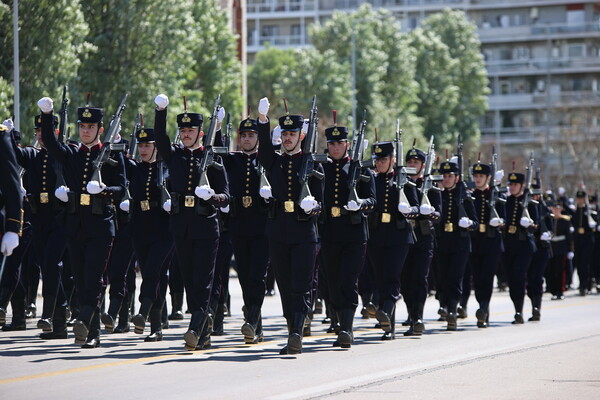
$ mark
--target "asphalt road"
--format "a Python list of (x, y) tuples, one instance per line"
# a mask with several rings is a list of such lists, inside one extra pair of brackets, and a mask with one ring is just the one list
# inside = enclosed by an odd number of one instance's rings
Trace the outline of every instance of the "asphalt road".
[[(372, 329), (376, 320), (355, 319), (355, 345), (347, 350), (332, 347), (335, 336), (325, 333), (326, 325), (321, 324), (322, 315), (317, 315), (312, 325), (313, 335), (304, 339), (303, 355), (281, 357), (278, 350), (287, 342), (278, 296), (266, 298), (264, 309), (265, 341), (257, 345), (244, 345), (240, 329), (242, 321), (240, 288), (236, 279), (231, 279), (232, 316), (226, 319), (224, 336), (214, 337), (210, 350), (190, 352), (184, 350), (182, 337), (189, 319), (172, 323), (161, 343), (143, 343), (143, 336), (134, 334), (102, 334), (102, 346), (97, 349), (83, 349), (73, 344), (72, 333), (67, 340), (43, 341), (37, 338), (36, 320), (29, 320), (27, 330), (20, 332), (0, 332), (0, 399), (157, 399), (299, 399), (322, 398), (357, 399), (443, 398), (480, 399), (519, 399), (600, 398), (600, 295), (578, 296), (573, 289), (564, 301), (550, 301), (548, 294), (544, 298), (541, 322), (530, 322), (517, 326), (511, 324), (513, 312), (508, 293), (494, 292), (491, 307), (490, 329), (477, 329), (474, 314), (477, 302), (471, 297), (468, 319), (459, 321), (458, 332), (446, 332), (444, 322), (437, 322), (437, 302), (429, 297), (425, 311), (427, 333), (419, 338), (402, 336), (403, 327), (396, 328), (400, 333), (394, 341), (381, 342), (381, 330)], [(400, 322), (407, 317), (401, 304), (396, 316)], [(530, 316), (531, 308), (526, 305), (525, 318)]]

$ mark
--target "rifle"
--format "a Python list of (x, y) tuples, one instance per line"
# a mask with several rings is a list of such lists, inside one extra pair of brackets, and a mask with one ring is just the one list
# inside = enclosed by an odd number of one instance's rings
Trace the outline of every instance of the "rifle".
[(363, 112), (363, 117), (358, 132), (353, 139), (354, 142), (351, 151), (351, 155), (349, 171), (348, 175), (349, 179), (348, 183), (349, 191), (348, 203), (351, 201), (359, 202), (359, 197), (356, 190), (357, 185), (359, 180), (366, 182), (370, 181), (370, 176), (362, 174), (364, 149), (364, 139), (367, 121), (366, 120), (366, 108)]
[(206, 186), (210, 187), (210, 183), (207, 174), (208, 167), (213, 167), (221, 170), (223, 169), (223, 165), (217, 162), (215, 158), (216, 154), (228, 154), (228, 148), (222, 147), (215, 147), (214, 143), (216, 135), (217, 115), (220, 108), (220, 93), (216, 99), (211, 116), (208, 130), (205, 134), (204, 146), (204, 150), (201, 155), (200, 162), (200, 177), (198, 186)]
[(458, 196), (457, 200), (458, 204), (458, 217), (459, 221), (462, 217), (469, 218), (464, 207), (464, 200), (468, 195), (467, 191), (467, 187), (463, 179), (463, 144), (461, 139), (461, 135), (459, 132), (458, 137), (457, 149), (458, 163), (459, 176), (458, 189)]
[(232, 127), (232, 125), (230, 121), (230, 113), (227, 113), (226, 125), (224, 141), (224, 146), (229, 152), (231, 139), (231, 134), (230, 134)]
[(105, 163), (111, 166), (116, 166), (118, 162), (110, 158), (111, 149), (116, 137), (116, 133), (121, 122), (122, 114), (126, 106), (125, 103), (128, 95), (126, 93), (112, 119), (108, 130), (104, 137), (103, 146), (97, 158), (92, 163), (94, 170), (90, 181), (96, 181), (102, 184), (101, 169)]
[(307, 133), (302, 144), (302, 162), (299, 174), (299, 179), (301, 186), (300, 195), (298, 201), (298, 205), (300, 205), (301, 201), (308, 196), (312, 196), (309, 187), (309, 181), (310, 177), (314, 177), (322, 181), (324, 174), (315, 169), (315, 163), (320, 163), (327, 162), (327, 156), (324, 154), (317, 154), (316, 147), (318, 120), (316, 102), (316, 95), (313, 96)]
[(472, 166), (471, 160), (468, 160), (468, 169), (467, 178), (465, 182), (466, 187), (471, 190), (475, 189), (475, 184), (472, 171)]
[(167, 200), (171, 200), (171, 196), (166, 186), (167, 175), (164, 169), (165, 168), (164, 161), (161, 159), (157, 161), (157, 184), (160, 189), (161, 199), (161, 204), (164, 204)]
[(416, 185), (408, 179), (408, 175), (415, 175), (417, 172), (415, 168), (409, 168), (404, 165), (404, 155), (402, 137), (402, 131), (400, 128), (400, 122), (398, 118), (396, 121), (396, 127), (395, 146), (397, 151), (396, 158), (396, 182), (395, 180), (396, 187), (399, 193), (399, 203), (403, 203), (410, 204), (403, 190), (406, 184), (413, 186)]
[(490, 174), (491, 177), (490, 182), (490, 199), (489, 203), (490, 213), (490, 220), (496, 218), (500, 218), (498, 213), (496, 209), (496, 205), (497, 201), (504, 202), (506, 201), (499, 196), (501, 191), (498, 186), (494, 180), (497, 169), (497, 164), (498, 156), (495, 149), (495, 146), (493, 146), (492, 153), (492, 159), (490, 165), (491, 169)]
[[(67, 142), (68, 136), (67, 124), (68, 126), (68, 118), (67, 109), (69, 101), (67, 97), (67, 87), (66, 85), (63, 87), (62, 104), (61, 108), (59, 112), (60, 119), (59, 128), (59, 135), (58, 140), (64, 144), (68, 143)], [(56, 177), (56, 188), (62, 186), (66, 186), (66, 182), (64, 176), (62, 163), (56, 162), (54, 164), (54, 169)]]
[(521, 218), (531, 219), (529, 214), (528, 207), (529, 203), (533, 201), (531, 198), (532, 196), (532, 192), (531, 188), (532, 184), (533, 172), (535, 161), (533, 151), (530, 154), (528, 165), (526, 171), (525, 187), (524, 192), (523, 199), (521, 203), (523, 209)]
[(136, 158), (137, 148), (137, 144), (136, 133), (140, 128), (144, 126), (142, 113), (138, 113), (136, 117), (135, 124), (133, 128), (130, 141), (130, 145), (128, 153), (131, 159), (135, 160)]
[(443, 180), (440, 175), (432, 175), (433, 164), (436, 157), (435, 152), (434, 137), (432, 134), (428, 148), (428, 152), (426, 158), (423, 177), (424, 176), (423, 184), (420, 190), (422, 194), (421, 205), (422, 206), (426, 205), (431, 206), (428, 196), (428, 191), (432, 189), (434, 190), (441, 191), (438, 187), (434, 185), (434, 182)]

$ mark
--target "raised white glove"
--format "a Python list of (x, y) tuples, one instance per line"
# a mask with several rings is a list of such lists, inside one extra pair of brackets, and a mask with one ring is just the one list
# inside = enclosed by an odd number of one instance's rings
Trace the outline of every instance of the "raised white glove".
[(458, 225), (462, 228), (468, 228), (472, 225), (472, 221), (468, 218), (467, 217), (463, 217), (459, 220)]
[(406, 203), (400, 202), (398, 205), (398, 211), (399, 211), (403, 214), (407, 214), (411, 213), (411, 209), (410, 205)]
[(39, 100), (37, 104), (43, 113), (50, 113), (53, 109), (53, 100), (49, 97), (44, 97)]
[(308, 196), (301, 200), (301, 202), (300, 207), (308, 214), (314, 209), (318, 206), (318, 203), (313, 196)]
[(353, 200), (349, 201), (347, 205), (344, 206), (345, 209), (349, 211), (357, 211), (361, 208), (362, 200), (359, 199), (358, 202), (357, 202)]
[(502, 180), (504, 176), (504, 170), (500, 169), (501, 170), (496, 171), (494, 179), (496, 183), (500, 183)]
[(545, 233), (544, 231), (540, 237), (540, 240), (545, 241), (550, 241), (551, 239), (551, 235), (550, 233), (546, 231)]
[(308, 132), (309, 122), (308, 118), (307, 120), (306, 118), (303, 123), (302, 128), (301, 130), (306, 133)]
[(259, 195), (263, 198), (267, 200), (273, 197), (271, 187), (268, 186), (264, 186), (259, 189)]
[(565, 194), (565, 188), (563, 187), (559, 187), (558, 189), (558, 193), (561, 197), (562, 196)]
[(119, 206), (121, 210), (125, 212), (129, 212), (130, 208), (130, 202), (129, 200), (125, 200), (121, 202)]
[(492, 218), (489, 223), (491, 227), (497, 227), (503, 224), (504, 222), (502, 218)]
[(419, 210), (422, 215), (429, 215), (436, 211), (434, 207), (430, 205), (424, 204), (425, 205), (421, 205)]
[(261, 98), (259, 102), (258, 109), (259, 114), (266, 115), (267, 115), (270, 107), (270, 105), (269, 101), (267, 97), (263, 97), (265, 98)]
[(227, 207), (222, 207), (221, 206), (220, 211), (224, 213), (229, 213), (230, 209), (229, 205), (225, 206)]
[(215, 191), (207, 185), (202, 185), (204, 186), (197, 186), (195, 190), (195, 195), (200, 198), (206, 201), (213, 197), (215, 195)]
[(279, 145), (282, 143), (281, 136), (281, 128), (278, 124), (274, 129), (272, 135), (272, 144), (275, 145)]
[(219, 107), (219, 109), (217, 113), (217, 122), (220, 123), (222, 122), (225, 117), (225, 111), (224, 107)]
[(55, 196), (61, 201), (64, 202), (68, 202), (68, 196), (69, 188), (63, 185), (56, 188), (55, 192)]
[(102, 192), (102, 191), (106, 189), (106, 185), (103, 183), (96, 181), (91, 181), (87, 183), (86, 187), (87, 191), (91, 194), (98, 194)]
[(592, 229), (596, 228), (597, 224), (594, 220), (590, 220), (592, 221), (589, 221), (589, 227)]
[(163, 210), (167, 211), (165, 212), (170, 212), (171, 210), (171, 199), (167, 199), (163, 204)]
[(164, 109), (168, 106), (169, 102), (169, 101), (168, 97), (164, 94), (160, 94), (156, 96), (154, 101), (160, 111)]
[(570, 261), (571, 260), (574, 258), (574, 252), (569, 252), (567, 253), (567, 257)]
[(19, 244), (19, 238), (18, 234), (14, 232), (8, 231), (3, 235), (2, 240), (0, 247), (0, 251), (6, 257), (10, 256), (14, 250)]
[(525, 228), (527, 228), (532, 225), (533, 221), (531, 219), (524, 217), (523, 216), (520, 220), (520, 225)]
[(2, 122), (2, 125), (6, 126), (8, 133), (12, 132), (12, 131), (14, 128), (14, 124), (11, 118), (7, 119)]

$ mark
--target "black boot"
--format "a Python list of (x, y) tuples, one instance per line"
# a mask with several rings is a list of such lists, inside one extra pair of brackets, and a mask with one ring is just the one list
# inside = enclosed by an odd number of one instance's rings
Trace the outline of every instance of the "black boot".
[(336, 342), (334, 342), (334, 346), (338, 345), (342, 348), (350, 348), (353, 342), (353, 323), (355, 311), (354, 309), (344, 309), (338, 313), (340, 321), (340, 331), (337, 338)]
[(212, 335), (217, 336), (222, 336), (224, 333), (224, 324), (225, 308), (225, 304), (220, 302), (217, 306), (216, 311), (214, 315), (213, 330)]
[(200, 326), (206, 314), (207, 315), (209, 314), (202, 311), (194, 311), (191, 316), (189, 327), (184, 335), (185, 345), (185, 350), (195, 350), (200, 338), (201, 329), (204, 327)]
[(43, 303), (42, 314), (41, 318), (37, 323), (37, 328), (42, 330), (44, 332), (51, 332), (53, 328), (52, 327), (52, 320), (56, 303), (56, 297), (43, 297)]
[[(292, 330), (293, 322), (291, 319), (284, 315), (286, 319), (286, 323), (288, 332), (288, 334), (291, 334)], [(288, 354), (288, 345), (286, 344), (285, 346), (281, 348), (279, 353), (280, 355), (284, 355)]]
[(64, 305), (59, 305), (55, 307), (54, 314), (52, 320), (52, 331), (48, 332), (42, 332), (39, 337), (44, 340), (62, 339), (66, 339), (68, 335), (67, 332), (67, 308), (66, 304)]
[(104, 324), (105, 328), (108, 333), (113, 333), (116, 324), (115, 322), (119, 314), (120, 310), (124, 303), (124, 299), (118, 298), (111, 298), (109, 306), (107, 313), (102, 313), (101, 318), (102, 323)]
[(394, 300), (385, 300), (382, 307), (379, 308), (376, 313), (376, 317), (380, 324), (383, 331), (387, 333), (391, 332), (391, 320), (392, 314), (395, 308), (395, 304)]
[(287, 346), (287, 354), (298, 354), (302, 352), (302, 334), (305, 326), (306, 314), (301, 312), (296, 312), (293, 319), (292, 324), (292, 328), (290, 333), (288, 337)]
[(171, 294), (172, 304), (172, 311), (170, 315), (168, 317), (169, 320), (182, 320), (184, 317), (182, 310), (183, 300), (183, 292), (179, 292), (181, 293), (173, 293)]
[(423, 322), (423, 317), (424, 303), (415, 303), (413, 306), (413, 330), (415, 335), (418, 336), (422, 335), (425, 329), (425, 326)]
[(2, 331), (20, 331), (26, 329), (26, 319), (25, 300), (21, 298), (22, 299), (17, 299), (13, 298), (11, 301), (12, 310), (13, 312), (11, 324), (7, 324), (2, 327)]
[(7, 288), (0, 288), (0, 327), (4, 326), (6, 322), (6, 317), (8, 305), (12, 296), (12, 291), (11, 291)]
[[(134, 332), (137, 334), (143, 334), (148, 316), (153, 305), (153, 301), (148, 298), (142, 298), (139, 313), (134, 316), (132, 320), (134, 327)], [(159, 317), (158, 321), (162, 320)]]
[(121, 306), (118, 317), (119, 319), (118, 325), (114, 328), (113, 333), (125, 333), (129, 332), (130, 328), (130, 307), (133, 302), (134, 298), (134, 294), (128, 292)]
[(532, 317), (529, 318), (528, 321), (540, 321), (541, 319), (541, 306), (542, 298), (541, 296), (537, 296), (532, 299)]
[(214, 327), (214, 323), (213, 314), (208, 313), (206, 317), (206, 322), (201, 323), (202, 327), (200, 337), (197, 345), (195, 350), (203, 350), (211, 348), (211, 336)]
[(381, 340), (394, 340), (395, 338), (395, 303), (394, 305), (391, 312), (390, 325), (390, 331), (386, 332), (382, 335)]
[(486, 303), (481, 303), (479, 309), (476, 311), (475, 315), (477, 319), (477, 327), (480, 328), (487, 328), (488, 326), (489, 314), (489, 305)]
[(258, 325), (261, 318), (261, 310), (260, 306), (256, 305), (252, 305), (247, 308), (246, 315), (246, 320), (241, 329), (244, 336), (244, 340), (246, 344), (254, 344), (258, 343), (259, 339), (258, 334)]
[(163, 336), (162, 331), (162, 320), (163, 302), (154, 303), (149, 315), (151, 324), (151, 330), (150, 335), (143, 339), (146, 342), (151, 342), (162, 341)]
[(303, 331), (303, 337), (312, 336), (311, 327), (311, 325), (313, 317), (312, 312), (311, 312), (306, 316)]

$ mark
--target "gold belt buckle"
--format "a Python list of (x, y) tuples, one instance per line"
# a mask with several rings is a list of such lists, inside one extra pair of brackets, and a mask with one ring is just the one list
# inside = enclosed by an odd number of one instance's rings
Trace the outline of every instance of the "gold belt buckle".
[(517, 230), (517, 226), (513, 225), (510, 225), (508, 229), (508, 233), (511, 234), (515, 234)]
[(341, 215), (341, 211), (340, 207), (331, 207), (331, 216), (334, 218), (340, 217)]
[(194, 207), (195, 203), (195, 199), (194, 196), (188, 195), (189, 196), (185, 196), (185, 200), (184, 203), (185, 207), (191, 208), (189, 207)]
[(90, 204), (90, 198), (91, 198), (89, 194), (86, 194), (84, 193), (80, 195), (80, 205), (87, 206), (91, 205)]
[(150, 208), (149, 201), (147, 200), (144, 200), (140, 201), (140, 207), (142, 211), (148, 211)]
[(453, 230), (453, 223), (449, 222), (447, 223), (445, 223), (444, 227), (444, 231), (447, 232), (453, 232), (454, 228)]
[(481, 233), (485, 233), (487, 228), (486, 224), (479, 224), (479, 232)]
[(40, 195), (40, 202), (41, 204), (45, 204), (49, 203), (49, 196), (47, 192), (41, 192)]
[(248, 208), (248, 207), (252, 206), (253, 202), (252, 197), (250, 196), (243, 196), (242, 199), (242, 203), (244, 208)]
[(294, 202), (290, 200), (284, 202), (284, 210), (287, 214), (288, 213), (294, 212)]
[(578, 227), (578, 234), (585, 234), (585, 229), (584, 227), (580, 227), (579, 229)]
[(391, 221), (391, 214), (389, 213), (382, 213), (381, 216), (381, 222), (384, 223), (390, 223)]

